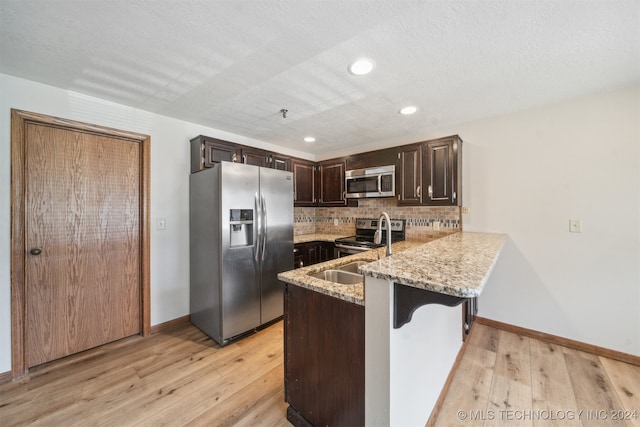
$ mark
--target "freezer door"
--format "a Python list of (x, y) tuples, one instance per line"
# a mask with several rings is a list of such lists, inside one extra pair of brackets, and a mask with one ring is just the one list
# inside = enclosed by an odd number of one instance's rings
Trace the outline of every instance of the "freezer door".
[(281, 272), (291, 270), (293, 265), (293, 174), (290, 172), (272, 169), (260, 168), (260, 188), (263, 212), (264, 236), (260, 246), (264, 249), (261, 254), (261, 276), (262, 282), (261, 297), (262, 303), (261, 324), (266, 323), (283, 315), (283, 285), (277, 278), (277, 274)]
[[(226, 340), (237, 335), (251, 330), (260, 325), (260, 284), (258, 264), (256, 257), (257, 241), (257, 219), (256, 204), (259, 187), (259, 167), (227, 162), (221, 162), (221, 204), (220, 208), (221, 228), (222, 272), (221, 276), (222, 322), (222, 339)], [(247, 211), (252, 211), (252, 225)], [(247, 229), (251, 225), (251, 232)]]
[(218, 181), (219, 175), (218, 170), (212, 168), (190, 175), (190, 318), (192, 323), (218, 342), (222, 342), (221, 333), (222, 322), (220, 314), (221, 310), (220, 287), (221, 260), (219, 202)]

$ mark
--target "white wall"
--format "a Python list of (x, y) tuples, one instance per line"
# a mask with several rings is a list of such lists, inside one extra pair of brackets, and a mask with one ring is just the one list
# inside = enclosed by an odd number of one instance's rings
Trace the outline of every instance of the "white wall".
[[(10, 109), (14, 108), (151, 135), (151, 324), (154, 325), (189, 314), (189, 288), (188, 177), (190, 172), (189, 141), (192, 137), (202, 134), (296, 156), (309, 158), (308, 154), (293, 152), (261, 142), (213, 129), (131, 108), (6, 75), (0, 73), (0, 225), (0, 322), (0, 373), (11, 371), (10, 284)], [(160, 231), (155, 228), (157, 218), (166, 218), (166, 230)]]
[[(463, 228), (469, 231), (495, 231), (509, 233), (510, 239), (479, 301), (480, 316), (633, 354), (640, 353), (640, 87), (625, 89), (457, 126), (449, 133), (459, 133), (464, 140), (463, 173), (463, 202), (471, 211), (463, 217)], [(569, 233), (570, 218), (582, 219), (583, 233)]]

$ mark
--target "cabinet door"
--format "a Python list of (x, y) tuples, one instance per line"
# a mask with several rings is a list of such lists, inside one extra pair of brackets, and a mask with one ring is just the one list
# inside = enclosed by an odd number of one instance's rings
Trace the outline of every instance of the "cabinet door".
[(391, 165), (395, 164), (397, 148), (391, 148), (355, 154), (346, 158), (346, 170), (360, 169), (367, 168)]
[(252, 165), (263, 167), (269, 167), (268, 161), (269, 157), (269, 153), (265, 151), (258, 149), (242, 148), (242, 163)]
[(299, 268), (307, 266), (312, 264), (309, 258), (309, 243), (299, 243), (294, 245), (294, 268)]
[(456, 137), (452, 137), (428, 142), (423, 145), (423, 153), (424, 163), (423, 167), (424, 175), (423, 181), (424, 193), (424, 204), (429, 205), (458, 205), (460, 202), (459, 187), (460, 161), (459, 150), (461, 141)]
[(223, 161), (235, 162), (237, 159), (239, 151), (235, 145), (230, 143), (225, 143), (220, 141), (204, 140), (204, 167), (212, 167), (215, 163)]
[(319, 262), (323, 262), (335, 259), (335, 244), (331, 242), (319, 242)]
[(272, 153), (270, 157), (270, 167), (278, 170), (291, 171), (291, 159), (285, 156), (276, 153)]
[(315, 175), (316, 171), (316, 167), (313, 163), (309, 162), (294, 161), (293, 164), (294, 186), (294, 206), (316, 206), (316, 193), (315, 189), (316, 183)]
[(319, 167), (320, 179), (320, 199), (318, 205), (321, 206), (342, 206), (346, 205), (346, 200), (344, 192), (345, 166), (345, 161), (320, 163)]
[(191, 146), (191, 172), (194, 173), (206, 168), (213, 167), (215, 163), (223, 161), (234, 161), (239, 155), (239, 150), (235, 144), (221, 140), (201, 135), (190, 140)]
[(397, 155), (396, 176), (396, 189), (399, 205), (416, 205), (421, 203), (422, 199), (421, 195), (422, 175), (422, 152), (420, 144), (414, 144), (401, 147)]
[(342, 426), (365, 426), (365, 307), (298, 286), (286, 284), (284, 294), (285, 303), (284, 318), (284, 376), (285, 400), (290, 406), (286, 417), (293, 425)]

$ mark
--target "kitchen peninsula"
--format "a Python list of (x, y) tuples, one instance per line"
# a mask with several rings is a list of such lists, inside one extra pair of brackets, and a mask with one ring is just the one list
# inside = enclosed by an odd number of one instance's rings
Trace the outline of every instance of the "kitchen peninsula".
[[(287, 283), (285, 299), (285, 398), (290, 404), (288, 418), (297, 425), (334, 423), (338, 421), (359, 420), (362, 425), (425, 425), (462, 343), (462, 316), (458, 304), (480, 295), (508, 236), (500, 234), (459, 232), (427, 243), (408, 241), (394, 243), (392, 257), (384, 257), (384, 248), (374, 250), (278, 274), (279, 279)], [(324, 363), (324, 358), (331, 359), (330, 352), (340, 347), (339, 359), (321, 370), (325, 375), (313, 378), (314, 383), (304, 384), (327, 396), (338, 395), (338, 400), (312, 410), (294, 405), (301, 381), (287, 365), (289, 360), (295, 362), (299, 348), (305, 345), (305, 352), (319, 352), (318, 363)], [(438, 295), (428, 306), (409, 310), (409, 322), (394, 328), (398, 287)], [(353, 284), (340, 284), (310, 276), (324, 270), (335, 269), (358, 260), (364, 261), (358, 270), (363, 276), (363, 281)], [(287, 312), (287, 301), (297, 295), (318, 299), (301, 313), (292, 306), (292, 314)], [(350, 399), (362, 406), (359, 414), (353, 414), (353, 405), (342, 406), (349, 414), (317, 413), (328, 408), (340, 411), (339, 399)], [(315, 323), (313, 316), (323, 316), (323, 311), (313, 312), (313, 305), (324, 304), (322, 310), (331, 312), (326, 318)], [(323, 343), (310, 342), (300, 331), (322, 337)], [(348, 380), (356, 382), (355, 388), (345, 395), (344, 389)], [(341, 378), (331, 377), (335, 365)], [(326, 344), (327, 337), (339, 340), (331, 345)], [(341, 306), (330, 310), (331, 301)], [(291, 331), (296, 331), (296, 337), (288, 336)], [(308, 349), (315, 344), (323, 347)], [(306, 325), (294, 325), (297, 320)]]

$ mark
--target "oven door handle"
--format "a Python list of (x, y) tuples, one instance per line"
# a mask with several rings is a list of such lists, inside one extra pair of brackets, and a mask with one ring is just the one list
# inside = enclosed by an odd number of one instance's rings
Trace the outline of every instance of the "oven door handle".
[(359, 246), (350, 246), (343, 244), (333, 242), (335, 243), (336, 248), (341, 249), (356, 251), (366, 251), (370, 249), (372, 248), (368, 248)]

